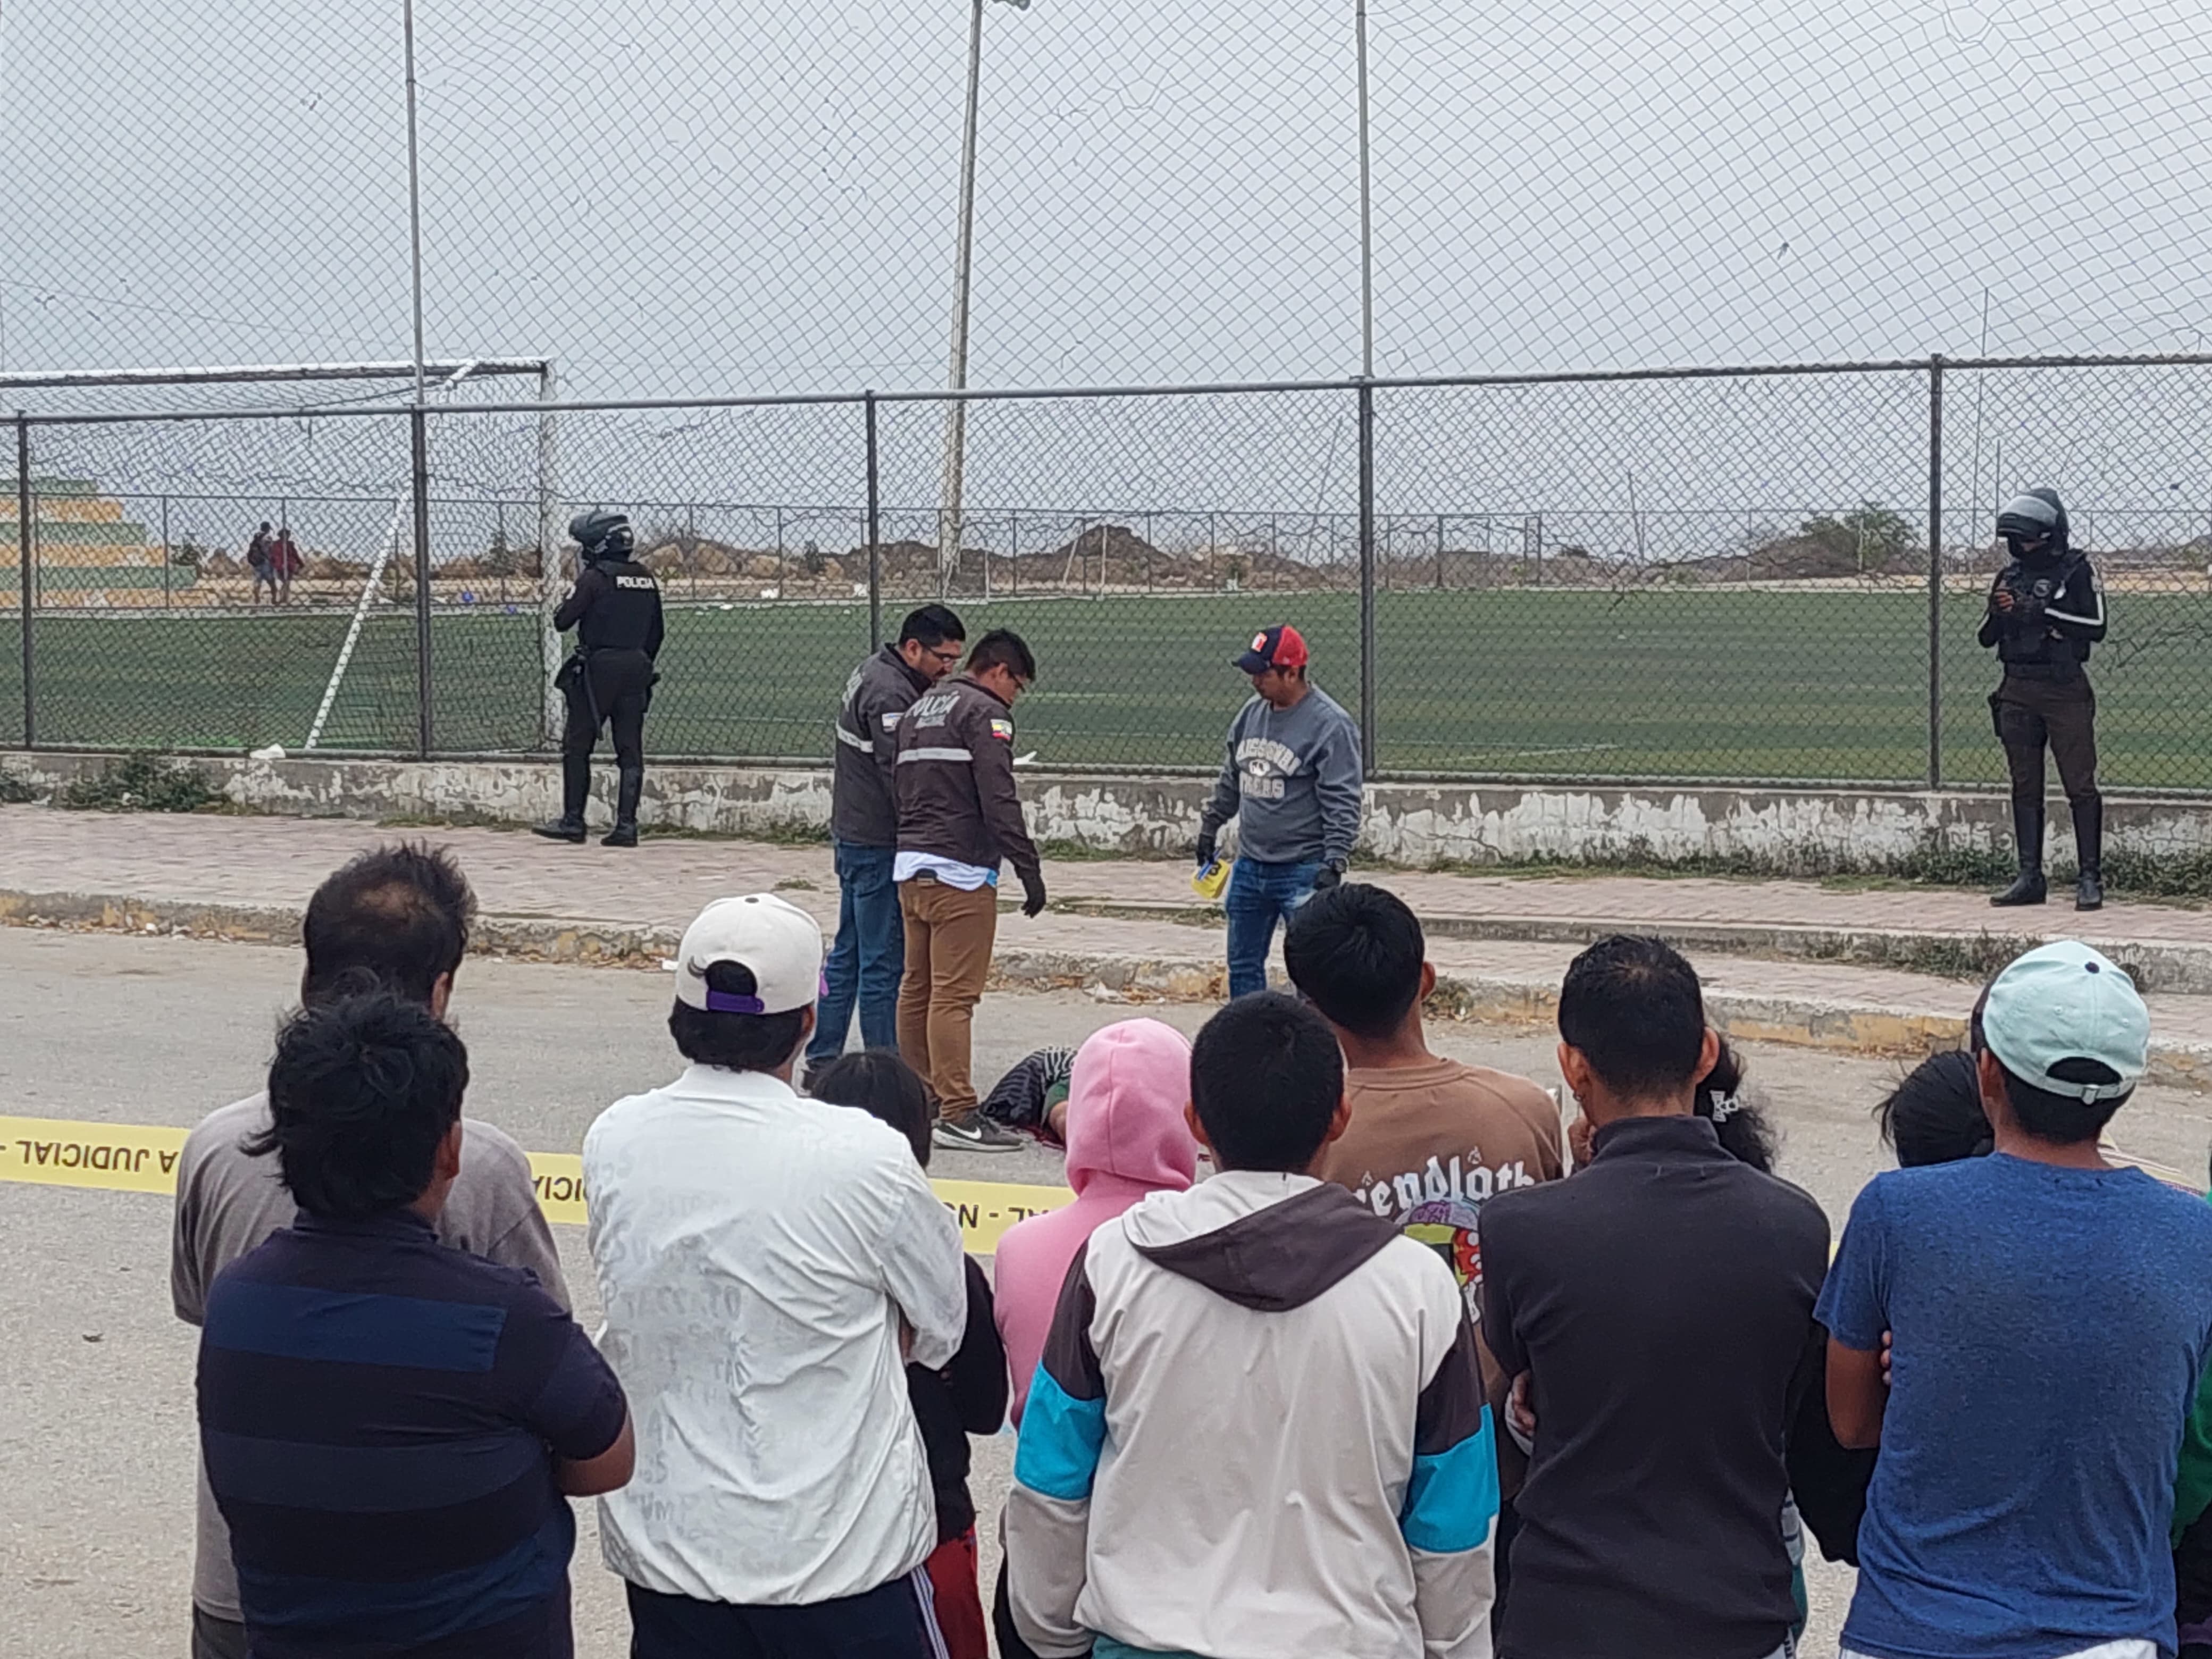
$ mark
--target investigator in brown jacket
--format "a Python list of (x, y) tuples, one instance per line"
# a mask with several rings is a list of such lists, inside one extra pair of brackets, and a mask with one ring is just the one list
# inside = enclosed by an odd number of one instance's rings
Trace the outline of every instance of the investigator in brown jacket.
[(984, 988), (995, 935), (1000, 866), (1010, 860), (1023, 885), (1024, 915), (1040, 915), (1048, 902), (1038, 854), (1026, 828), (1013, 773), (1014, 733), (1011, 706), (1036, 677), (1035, 657), (1018, 634), (994, 629), (972, 647), (964, 672), (924, 693), (900, 720), (896, 734), (896, 854), (894, 866), (903, 923), (905, 965), (896, 1012), (900, 1053), (931, 1085), (939, 1100), (938, 1145), (961, 1150), (1012, 1150), (1024, 1138), (981, 1118), (970, 1073), (973, 1012)]

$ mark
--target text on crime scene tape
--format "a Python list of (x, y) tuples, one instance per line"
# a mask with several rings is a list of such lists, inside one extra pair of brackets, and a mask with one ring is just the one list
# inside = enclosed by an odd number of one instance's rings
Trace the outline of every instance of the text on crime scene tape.
[[(0, 1115), (0, 1182), (169, 1195), (174, 1190), (178, 1163), (188, 1131), (180, 1128)], [(1018, 1221), (1067, 1205), (1074, 1194), (1060, 1186), (933, 1179), (931, 1185), (959, 1224), (966, 1249), (977, 1255), (992, 1254), (1000, 1236)], [(580, 1158), (574, 1153), (531, 1153), (530, 1159), (538, 1204), (550, 1222), (581, 1225), (588, 1216)]]

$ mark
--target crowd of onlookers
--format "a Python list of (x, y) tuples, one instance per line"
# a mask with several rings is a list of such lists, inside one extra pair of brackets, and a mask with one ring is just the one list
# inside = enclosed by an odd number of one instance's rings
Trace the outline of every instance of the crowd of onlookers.
[[(583, 1144), (602, 1330), (580, 1329), (523, 1153), (495, 1127), (464, 1117), (469, 1056), (447, 1016), (473, 916), (469, 886), (445, 854), (398, 847), (356, 858), (323, 884), (305, 914), (302, 1009), (283, 1027), (263, 1090), (204, 1121), (180, 1159), (173, 1268), (177, 1312), (197, 1326), (203, 1472), (192, 1636), (200, 1659), (568, 1655), (574, 1497), (597, 1496), (605, 1562), (624, 1582), (636, 1659), (982, 1659), (988, 1653), (1105, 1658), (1765, 1659), (1796, 1650), (1809, 1551), (1859, 1569), (1841, 1649), (1866, 1659), (2138, 1659), (2212, 1647), (2212, 1407), (2197, 1400), (2212, 1331), (2212, 1206), (2102, 1155), (2100, 1135), (2148, 1070), (2148, 1014), (2124, 973), (2083, 945), (2044, 945), (1997, 975), (1974, 1013), (1970, 1048), (1921, 1065), (1879, 1108), (1901, 1165), (1865, 1186), (1834, 1249), (1820, 1206), (1773, 1173), (1777, 1132), (1680, 954), (1655, 939), (1607, 938), (1577, 957), (1558, 994), (1559, 1066), (1578, 1116), (1529, 1079), (1437, 1055), (1422, 1024), (1434, 978), (1415, 916), (1379, 885), (1326, 887), (1293, 913), (1284, 952), (1295, 996), (1260, 990), (1227, 1002), (1195, 1036), (1134, 1018), (1018, 1064), (976, 1109), (1001, 1129), (1063, 1147), (1073, 1201), (1006, 1233), (987, 1273), (926, 1180), (938, 1102), (895, 1052), (821, 1053), (793, 1085), (815, 1026), (824, 946), (810, 916), (769, 894), (716, 901), (684, 936), (667, 1028), (684, 1070), (600, 1113)], [(1018, 1435), (1005, 1511), (981, 1515), (968, 1487), (969, 1435)], [(981, 1528), (1002, 1538), (1003, 1570), (981, 1582)]]

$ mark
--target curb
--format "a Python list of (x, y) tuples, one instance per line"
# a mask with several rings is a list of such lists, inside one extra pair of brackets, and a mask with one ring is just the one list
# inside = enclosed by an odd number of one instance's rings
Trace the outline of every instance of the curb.
[[(1733, 1038), (1863, 1056), (1909, 1059), (1962, 1046), (1967, 1024), (1962, 1017), (1883, 1004), (1714, 991), (1706, 1000), (1715, 1026)], [(288, 946), (298, 942), (301, 913), (289, 907), (233, 905), (72, 892), (34, 893), (0, 888), (0, 926), (195, 938)], [(1089, 990), (1106, 1000), (1218, 1003), (1225, 998), (1225, 966), (1212, 956), (1164, 957), (1009, 948), (994, 957), (990, 985), (1000, 990)], [(654, 969), (678, 948), (679, 929), (558, 918), (511, 915), (480, 917), (471, 941), (471, 952), (535, 963)], [(1548, 1027), (1557, 1014), (1555, 983), (1505, 977), (1439, 975), (1431, 1010), (1441, 1017), (1468, 1024)], [(2148, 1082), (2158, 1085), (2212, 1092), (2212, 1044), (2154, 1041)], [(1560, 924), (1556, 943), (1603, 932), (1601, 924)]]
[[(1980, 981), (2025, 951), (2058, 938), (2081, 939), (2121, 963), (2145, 992), (2212, 996), (2212, 944), (2135, 940), (2102, 935), (2092, 929), (1936, 931), (1912, 929), (1836, 928), (1807, 924), (1696, 922), (1601, 918), (1423, 915), (1420, 923), (1429, 938), (1583, 945), (1615, 933), (1636, 933), (1658, 936), (1683, 951), (1884, 969), (1965, 981)], [(1217, 908), (1167, 902), (1076, 898), (1054, 903), (1062, 913), (1218, 927), (1224, 914)]]

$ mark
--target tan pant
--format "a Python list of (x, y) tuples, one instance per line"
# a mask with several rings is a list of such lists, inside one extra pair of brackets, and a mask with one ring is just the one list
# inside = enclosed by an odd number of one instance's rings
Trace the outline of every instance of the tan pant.
[(997, 890), (990, 885), (969, 892), (922, 876), (900, 884), (906, 960), (897, 1006), (897, 1034), (901, 1054), (933, 1087), (942, 1117), (959, 1117), (975, 1110), (978, 1097), (971, 1076), (972, 1020), (987, 981), (997, 923)]

